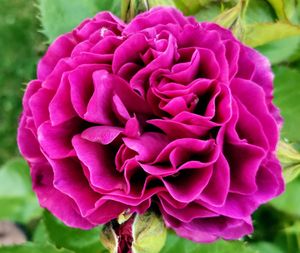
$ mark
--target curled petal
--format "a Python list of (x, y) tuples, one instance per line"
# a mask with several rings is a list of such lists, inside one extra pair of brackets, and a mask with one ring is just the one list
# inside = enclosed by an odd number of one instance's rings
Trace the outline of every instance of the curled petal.
[(207, 185), (212, 174), (212, 167), (207, 167), (209, 168), (204, 168), (196, 170), (190, 169), (181, 170), (178, 174), (167, 177), (163, 179), (165, 185), (167, 189), (170, 193), (172, 197), (178, 201), (188, 203), (196, 199)]
[[(58, 190), (53, 186), (53, 172), (52, 168), (48, 162), (44, 160), (40, 162), (31, 164), (31, 173), (33, 184), (33, 188), (37, 195), (40, 203), (42, 207), (46, 208), (65, 223), (66, 225), (83, 229), (91, 229), (94, 225), (81, 216), (79, 211), (74, 202), (70, 197), (64, 194)], [(57, 203), (64, 203), (64, 205), (60, 205)]]
[(90, 176), (90, 180), (93, 185), (98, 188), (106, 191), (110, 191), (124, 188), (124, 181), (119, 173), (113, 169), (114, 167), (113, 163), (112, 154), (110, 148), (102, 145), (98, 143), (88, 141), (84, 139), (79, 135), (75, 135), (72, 140), (73, 145), (77, 155), (80, 161), (85, 165), (89, 172)]
[(37, 73), (39, 81), (40, 80), (45, 80), (47, 77), (53, 70), (56, 65), (60, 59), (70, 56), (73, 49), (76, 44), (76, 42), (72, 35), (69, 32), (68, 34), (62, 35), (55, 40), (48, 49), (45, 55), (40, 61), (38, 65), (38, 69)]

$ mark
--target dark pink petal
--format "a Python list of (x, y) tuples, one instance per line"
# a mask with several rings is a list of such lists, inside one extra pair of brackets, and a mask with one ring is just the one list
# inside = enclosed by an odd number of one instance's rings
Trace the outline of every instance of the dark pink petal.
[(128, 206), (124, 204), (115, 201), (109, 200), (99, 200), (96, 204), (96, 210), (91, 213), (87, 216), (85, 217), (87, 220), (93, 224), (104, 224), (111, 221), (111, 220), (115, 219), (122, 213), (128, 209)]
[(70, 84), (67, 73), (66, 75), (63, 75), (61, 83), (59, 86), (57, 91), (49, 105), (50, 120), (53, 125), (57, 125), (69, 120), (77, 115), (75, 111), (71, 101), (70, 88)]
[(192, 125), (175, 121), (176, 120), (160, 119), (155, 119), (151, 120), (148, 120), (147, 122), (159, 128), (166, 133), (168, 137), (172, 139), (183, 138), (190, 138), (202, 136), (206, 134), (214, 125), (212, 124), (207, 124), (207, 127), (203, 124), (202, 126), (197, 124)]
[(71, 101), (74, 108), (78, 115), (84, 118), (84, 114), (86, 113), (88, 104), (91, 98), (94, 91), (92, 75), (96, 70), (100, 68), (105, 66), (101, 65), (93, 64), (91, 65), (84, 65), (79, 67), (73, 71), (69, 73), (69, 79), (71, 91)]
[(50, 75), (48, 75), (46, 79), (43, 81), (42, 86), (43, 87), (48, 89), (57, 90), (62, 80), (62, 77), (64, 73), (69, 71), (72, 70), (73, 64), (74, 66), (77, 64), (74, 64), (73, 60), (72, 60), (68, 58), (64, 58), (60, 60), (54, 68)]
[(224, 85), (220, 85), (220, 91), (216, 97), (215, 100), (215, 109), (213, 119), (213, 121), (220, 124), (224, 124), (228, 122), (232, 116), (232, 96), (230, 91), (228, 87)]
[[(156, 70), (168, 68), (171, 68), (172, 64), (174, 61), (176, 57), (176, 51), (177, 45), (175, 39), (172, 35), (168, 35), (168, 40), (166, 46), (166, 48), (152, 61), (144, 68), (142, 68), (134, 75), (130, 81), (130, 85), (141, 94), (145, 95), (146, 91), (145, 90), (147, 87), (147, 78)], [(152, 85), (151, 82), (150, 85)]]
[(112, 67), (113, 73), (117, 74), (122, 66), (126, 63), (130, 62), (134, 62), (139, 59), (139, 53), (144, 51), (149, 46), (146, 39), (145, 35), (141, 34), (135, 34), (122, 43), (116, 50), (114, 54), (114, 57)]
[(30, 99), (41, 87), (42, 82), (38, 80), (34, 80), (30, 82), (29, 82), (26, 88), (22, 102), (22, 104), (24, 108), (24, 113), (28, 114), (32, 114), (31, 113), (29, 106), (29, 101)]
[(53, 96), (53, 92), (50, 90), (44, 88), (40, 88), (29, 100), (29, 106), (33, 117), (35, 122), (36, 128), (37, 128), (44, 122), (48, 120), (49, 120), (49, 109), (48, 111), (49, 104)]
[(153, 133), (155, 132), (151, 133), (146, 133), (141, 136), (138, 138), (123, 138), (125, 145), (129, 148), (137, 152), (137, 160), (143, 162), (149, 162), (154, 161), (157, 156), (166, 145), (168, 142), (168, 140), (165, 135), (158, 133)]
[(90, 50), (93, 45), (90, 41), (84, 41), (79, 43), (74, 47), (74, 49), (72, 51), (71, 56), (72, 58), (78, 56), (80, 56), (80, 54), (90, 51)]
[(94, 90), (93, 94), (88, 102), (86, 112), (83, 117), (88, 121), (100, 124), (104, 124), (111, 125), (114, 123), (115, 119), (111, 106), (114, 89), (114, 86), (111, 81), (109, 74), (105, 71), (97, 71), (92, 74), (93, 78)]
[(26, 127), (26, 121), (29, 119), (24, 116), (26, 115), (21, 115), (21, 118), (19, 124), (18, 132), (17, 141), (20, 151), (21, 154), (25, 157), (28, 162), (35, 162), (39, 160), (43, 157), (41, 152), (40, 147), (35, 135), (33, 134), (31, 130)]
[[(265, 95), (263, 89), (254, 83), (248, 80), (240, 79), (234, 79), (231, 84), (231, 88), (234, 95), (236, 97), (245, 105), (249, 112), (256, 116), (260, 121), (264, 129), (266, 135), (268, 139), (271, 149), (274, 150), (278, 141), (279, 128), (274, 118), (268, 110), (266, 102)], [(251, 99), (248, 98), (251, 93)], [(253, 102), (251, 101), (255, 101), (255, 105)]]
[(247, 217), (252, 214), (252, 213), (258, 206), (258, 204), (253, 196), (254, 195), (242, 195), (235, 193), (229, 193), (225, 202), (224, 205), (219, 207), (211, 205), (207, 203), (202, 201), (198, 201), (199, 204), (201, 204), (210, 210), (218, 213), (221, 215), (227, 216), (232, 218), (241, 219)]
[[(219, 32), (213, 31), (209, 31), (205, 29), (200, 25), (196, 26), (186, 26), (182, 32), (180, 36), (179, 42), (179, 47), (196, 47), (203, 48), (211, 50), (215, 56), (215, 58), (218, 63), (219, 68), (215, 70), (220, 74), (218, 79), (227, 83), (229, 71), (228, 67), (228, 63), (226, 59), (226, 50), (224, 44), (221, 40)], [(203, 38), (200, 41), (199, 37)]]
[(253, 194), (257, 190), (256, 177), (257, 172), (266, 154), (264, 150), (256, 146), (241, 142), (239, 143), (226, 143), (224, 148), (225, 150), (225, 156), (230, 166), (231, 170), (231, 176), (230, 191), (235, 192), (241, 194)]
[(160, 208), (161, 208), (167, 213), (182, 222), (186, 222), (187, 223), (192, 221), (193, 219), (197, 218), (201, 218), (214, 217), (219, 215), (209, 210), (204, 207), (193, 202), (189, 204), (182, 208), (177, 208), (173, 206), (162, 198), (160, 198), (161, 205)]
[(118, 72), (118, 76), (122, 77), (125, 80), (129, 81), (135, 74), (136, 73), (141, 69), (141, 67), (140, 65), (133, 62), (128, 62), (121, 66)]
[(39, 127), (38, 132), (38, 140), (40, 144), (42, 149), (45, 153), (50, 159), (58, 159), (67, 157), (75, 155), (72, 145), (71, 140), (73, 135), (78, 133), (80, 130), (80, 123), (77, 118), (69, 121), (62, 124), (56, 126), (52, 126), (50, 121), (46, 121)]
[(241, 219), (231, 219), (227, 217), (221, 216), (220, 217), (216, 217), (205, 219), (196, 219), (185, 226), (190, 229), (194, 231), (204, 232), (208, 232), (213, 234), (220, 238), (229, 239), (227, 240), (233, 239), (240, 238), (248, 234), (252, 233), (253, 229), (251, 224), (251, 220), (247, 218), (245, 220)]
[(256, 145), (264, 148), (267, 149), (269, 148), (269, 144), (262, 125), (256, 117), (250, 113), (244, 105), (238, 101), (237, 102), (239, 109), (239, 118), (236, 127), (237, 132), (240, 138), (243, 139), (247, 140), (248, 143)]
[(213, 169), (212, 175), (207, 185), (200, 195), (199, 198), (200, 199), (211, 205), (218, 206), (222, 206), (226, 200), (229, 189), (230, 183), (230, 167), (223, 154), (220, 154), (220, 156), (216, 163), (214, 164)]
[(280, 112), (278, 108), (274, 105), (272, 101), (273, 99), (273, 92), (274, 88), (273, 84), (274, 74), (273, 74), (271, 69), (271, 65), (269, 61), (265, 56), (261, 55), (257, 52), (246, 47), (245, 46), (244, 50), (248, 57), (255, 63), (255, 67), (254, 72), (251, 79), (263, 88), (265, 92), (265, 95), (268, 108), (270, 112), (276, 120), (278, 124), (282, 125), (282, 117), (280, 116)]
[(112, 36), (109, 36), (105, 37), (94, 45), (93, 46), (90, 51), (92, 52), (90, 53), (95, 53), (95, 54), (104, 56), (104, 55), (113, 57), (113, 54), (116, 49), (122, 42), (123, 41), (122, 38)]
[(115, 115), (121, 122), (125, 122), (130, 119), (130, 115), (127, 109), (118, 95), (115, 94), (112, 98), (112, 109)]
[(102, 29), (113, 32), (113, 34), (119, 35), (121, 32), (123, 28), (124, 23), (119, 19), (110, 13), (108, 12), (101, 12), (103, 13), (99, 13), (92, 19), (86, 20), (73, 31), (73, 36), (78, 40), (83, 41), (81, 40), (86, 40), (92, 37), (93, 34)]
[(201, 193), (208, 183), (213, 171), (212, 167), (208, 167), (206, 168), (202, 168), (197, 170), (193, 169), (189, 169), (181, 170), (178, 174), (167, 177), (163, 179), (163, 181), (167, 189), (170, 193), (172, 197), (178, 201), (188, 203), (196, 199)]
[(82, 132), (81, 136), (82, 138), (92, 142), (96, 142), (101, 144), (103, 145), (107, 145), (114, 141), (123, 131), (123, 129), (118, 127), (102, 126), (94, 126), (96, 127), (91, 127)]
[(230, 80), (237, 74), (238, 68), (238, 63), (240, 51), (240, 45), (236, 42), (232, 40), (228, 40), (224, 43), (226, 47), (226, 58), (228, 62), (229, 70), (229, 80)]
[[(172, 142), (165, 147), (157, 157), (155, 161), (157, 163), (163, 162), (169, 159), (170, 157), (170, 161), (173, 167), (176, 167), (187, 161), (198, 161), (202, 163), (207, 165), (211, 164), (216, 161), (219, 151), (213, 140), (204, 141), (190, 138), (182, 138), (184, 139), (179, 139)], [(177, 148), (180, 148), (182, 151), (175, 156), (170, 155), (172, 151)]]
[(53, 186), (61, 192), (73, 199), (77, 206), (80, 212), (83, 217), (91, 210), (95, 208), (96, 201), (99, 199), (100, 195), (94, 192), (90, 187), (87, 180), (84, 177), (83, 171), (80, 165), (79, 161), (73, 158), (69, 158), (65, 159), (59, 160), (54, 160), (50, 161), (53, 169), (54, 177)]
[(194, 20), (188, 19), (183, 16), (179, 11), (173, 8), (164, 7), (166, 8), (156, 7), (158, 8), (154, 8), (149, 12), (143, 13), (139, 15), (133, 20), (128, 24), (124, 31), (125, 34), (128, 34), (137, 32), (141, 30), (157, 26), (158, 25), (164, 24), (166, 25), (171, 23), (172, 24), (177, 24), (181, 26), (183, 26), (190, 23), (196, 23)]
[(277, 196), (283, 192), (285, 187), (284, 185), (284, 181), (282, 175), (282, 170), (279, 161), (273, 156), (275, 155), (270, 155), (264, 162), (257, 174), (257, 183), (258, 187), (257, 198), (259, 204), (268, 201), (276, 196)]
[(141, 134), (141, 127), (139, 122), (137, 118), (135, 117), (129, 118), (125, 125), (125, 129), (124, 133), (127, 137), (138, 138)]
[(87, 168), (89, 170), (91, 183), (96, 187), (108, 191), (110, 191), (124, 188), (124, 181), (121, 176), (114, 168), (112, 153), (110, 148), (102, 145), (98, 143), (88, 141), (84, 139), (78, 135), (77, 135), (72, 138), (72, 143), (79, 159)]
[(191, 59), (190, 62), (179, 63), (173, 66), (170, 74), (166, 74), (165, 76), (170, 79), (176, 82), (181, 83), (189, 83), (195, 79), (199, 73), (199, 71), (201, 67), (199, 66), (201, 61), (204, 54), (201, 50), (195, 50), (194, 54), (193, 54)]
[[(81, 216), (79, 211), (74, 202), (70, 197), (64, 194), (58, 190), (53, 186), (53, 173), (52, 169), (47, 161), (36, 163), (31, 163), (31, 173), (33, 184), (33, 188), (37, 195), (41, 206), (48, 209), (50, 211), (67, 225), (73, 227), (84, 229), (89, 229), (95, 226)], [(63, 202), (63, 205), (58, 204)]]
[(231, 224), (229, 223), (226, 229), (220, 233), (220, 237), (225, 239), (226, 240), (234, 240), (237, 238), (242, 238), (243, 236), (252, 234), (254, 230), (254, 226), (253, 228), (251, 217), (249, 217), (242, 220), (240, 220), (237, 222)]
[(123, 171), (125, 166), (127, 166), (127, 163), (124, 162), (130, 159), (131, 159), (136, 156), (137, 153), (134, 151), (130, 149), (124, 144), (122, 144), (119, 148), (115, 156), (115, 162), (116, 170), (121, 172)]
[(197, 242), (205, 243), (209, 243), (214, 241), (218, 239), (218, 237), (208, 232), (196, 231), (195, 233), (195, 229), (187, 227), (186, 223), (182, 223), (173, 218), (172, 216), (167, 214), (162, 210), (163, 217), (167, 227), (171, 228), (175, 231), (178, 236)]
[(70, 56), (73, 49), (76, 44), (76, 42), (71, 34), (70, 33), (68, 34), (62, 35), (55, 40), (48, 49), (45, 55), (40, 61), (38, 65), (38, 72), (37, 70), (38, 79), (43, 80), (45, 80), (47, 77), (53, 70), (56, 65), (60, 59)]

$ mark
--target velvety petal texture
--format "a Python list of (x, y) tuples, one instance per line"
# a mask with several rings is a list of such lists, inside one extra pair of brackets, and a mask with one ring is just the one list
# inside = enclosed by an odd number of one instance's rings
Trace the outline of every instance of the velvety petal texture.
[(151, 208), (159, 209), (167, 226), (175, 230), (177, 234), (197, 242), (210, 242), (219, 238), (236, 239), (252, 232), (251, 214), (262, 204), (280, 194), (284, 188), (280, 165), (275, 155), (281, 121), (279, 111), (272, 103), (273, 77), (268, 60), (253, 49), (247, 47), (234, 38), (230, 31), (211, 23), (199, 23), (193, 18), (184, 16), (176, 9), (159, 7), (138, 15), (127, 25), (108, 12), (101, 12), (93, 18), (84, 21), (70, 33), (61, 36), (51, 44), (38, 66), (37, 79), (28, 84), (23, 101), (23, 108), (18, 131), (18, 142), (21, 153), (29, 163), (35, 192), (42, 207), (46, 208), (69, 226), (88, 229), (116, 218), (122, 213), (142, 213)]

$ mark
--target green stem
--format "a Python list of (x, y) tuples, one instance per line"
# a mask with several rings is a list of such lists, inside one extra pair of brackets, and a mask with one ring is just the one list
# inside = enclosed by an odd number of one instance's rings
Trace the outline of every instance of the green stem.
[(130, 7), (130, 0), (122, 0), (121, 5), (121, 16), (122, 20), (126, 22), (127, 17), (127, 13)]
[(148, 0), (122, 0), (121, 5), (121, 17), (125, 22), (129, 22), (131, 20), (138, 14), (149, 9), (149, 5)]
[(245, 18), (249, 3), (249, 0), (241, 0), (242, 4), (241, 18), (244, 19)]

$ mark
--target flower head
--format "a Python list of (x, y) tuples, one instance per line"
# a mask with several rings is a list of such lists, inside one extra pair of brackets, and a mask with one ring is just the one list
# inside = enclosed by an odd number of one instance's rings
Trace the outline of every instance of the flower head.
[(68, 225), (86, 229), (111, 221), (124, 212), (133, 213), (143, 213), (153, 206), (158, 207), (167, 226), (175, 230), (179, 235), (198, 242), (210, 242), (219, 238), (232, 239), (239, 238), (252, 232), (251, 214), (257, 207), (281, 193), (283, 189), (281, 168), (275, 154), (281, 118), (277, 109), (272, 103), (273, 76), (267, 59), (254, 50), (245, 46), (235, 39), (229, 30), (224, 29), (213, 23), (199, 23), (193, 18), (185, 17), (174, 8), (155, 8), (134, 18), (129, 24), (125, 24), (108, 12), (101, 12), (92, 19), (87, 19), (71, 32), (60, 36), (50, 47), (38, 66), (38, 78), (29, 83), (23, 99), (23, 109), (18, 134), (18, 141), (21, 152), (30, 165), (34, 189), (41, 204)]

